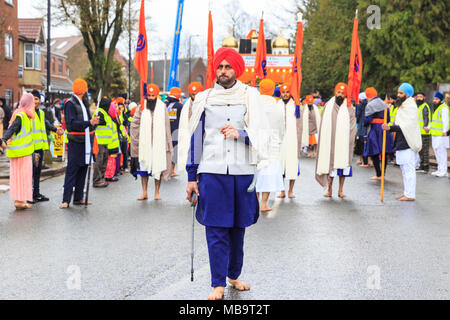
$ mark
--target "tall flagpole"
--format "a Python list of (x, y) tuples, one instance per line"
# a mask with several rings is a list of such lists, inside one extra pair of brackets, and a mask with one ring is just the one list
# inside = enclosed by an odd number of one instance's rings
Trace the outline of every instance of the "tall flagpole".
[[(383, 130), (383, 136), (382, 155), (382, 159), (381, 178), (381, 202), (385, 201), (384, 200), (384, 189), (385, 171), (385, 167), (386, 147), (386, 130)], [(387, 122), (387, 106), (384, 111), (384, 124), (388, 123)]]

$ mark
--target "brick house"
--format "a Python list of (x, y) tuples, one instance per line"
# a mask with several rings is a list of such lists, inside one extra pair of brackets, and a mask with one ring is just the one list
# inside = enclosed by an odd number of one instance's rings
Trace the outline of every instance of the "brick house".
[(18, 11), (18, 7), (17, 0), (0, 0), (0, 72), (0, 96), (5, 98), (7, 105), (12, 106), (14, 102), (19, 102), (21, 95), (21, 91), (19, 85), (19, 71), (18, 67), (19, 53), (19, 44)]

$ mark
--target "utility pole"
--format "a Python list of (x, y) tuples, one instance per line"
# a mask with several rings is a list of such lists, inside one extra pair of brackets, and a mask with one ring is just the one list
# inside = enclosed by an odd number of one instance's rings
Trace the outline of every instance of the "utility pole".
[(48, 30), (47, 39), (47, 99), (50, 100), (50, 96), (51, 76), (51, 1), (49, 0), (47, 2), (48, 9), (47, 7), (47, 11), (48, 18), (47, 25), (47, 32)]
[(167, 52), (165, 52), (164, 55), (164, 85), (163, 83), (164, 87), (163, 90), (167, 90), (167, 73), (166, 75), (167, 71), (166, 72), (167, 64)]
[(191, 83), (191, 40), (193, 37), (197, 37), (200, 35), (190, 35), (189, 38), (189, 46), (188, 50), (189, 56), (188, 63), (189, 61), (189, 83)]

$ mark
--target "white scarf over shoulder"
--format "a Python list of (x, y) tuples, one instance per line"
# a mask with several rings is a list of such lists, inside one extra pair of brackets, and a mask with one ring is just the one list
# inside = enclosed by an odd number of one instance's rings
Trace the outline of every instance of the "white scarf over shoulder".
[(278, 102), (278, 104), (283, 111), (285, 122), (285, 133), (281, 149), (281, 166), (286, 177), (286, 179), (293, 180), (297, 179), (298, 175), (298, 146), (297, 123), (297, 119), (295, 115), (295, 110), (296, 106), (294, 100), (290, 99), (286, 106), (284, 102), (281, 98)]
[(419, 152), (422, 148), (422, 142), (419, 124), (418, 121), (417, 105), (412, 97), (408, 97), (402, 104), (398, 109), (395, 119), (395, 124), (399, 126), (410, 148), (415, 152)]
[(162, 172), (167, 169), (166, 154), (166, 119), (165, 114), (167, 111), (165, 104), (159, 99), (157, 99), (156, 107), (153, 113), (153, 122), (152, 119), (151, 111), (145, 107), (141, 114), (139, 140), (139, 154), (140, 170), (143, 171), (152, 172), (152, 176), (159, 180)]
[(345, 169), (350, 166), (349, 160), (350, 144), (350, 116), (346, 99), (339, 108), (336, 122), (335, 141), (332, 141), (332, 129), (333, 111), (335, 103), (335, 97), (333, 97), (326, 104), (322, 117), (320, 131), (320, 139), (317, 164), (317, 175), (329, 174), (331, 157), (331, 148), (334, 143), (334, 169)]
[[(302, 140), (302, 147), (308, 146), (309, 144), (309, 109), (308, 105), (305, 105), (304, 108), (303, 119)], [(317, 106), (313, 104), (313, 108), (315, 115), (316, 126), (318, 133), (320, 129), (320, 118), (321, 116), (319, 110)]]
[[(178, 132), (178, 138), (179, 142), (177, 150), (177, 170), (185, 171), (184, 165), (186, 164), (188, 155), (187, 152), (182, 151), (180, 147), (180, 141), (183, 137), (187, 137), (190, 135), (189, 126), (189, 111), (192, 106), (193, 102), (190, 97), (186, 102), (182, 109), (180, 117)], [(180, 163), (185, 164), (181, 167)]]
[(191, 137), (199, 124), (202, 115), (205, 109), (206, 105), (247, 105), (247, 112), (244, 119), (245, 125), (245, 129), (249, 136), (251, 144), (250, 149), (250, 164), (258, 165), (258, 169), (267, 164), (268, 155), (269, 127), (267, 120), (263, 112), (259, 108), (261, 104), (259, 92), (254, 88), (237, 81), (233, 87), (226, 89), (217, 84), (213, 88), (197, 94), (192, 107), (192, 114), (189, 120), (187, 134), (179, 135), (179, 141), (178, 145), (180, 157), (178, 159), (178, 170), (185, 168), (190, 145)]

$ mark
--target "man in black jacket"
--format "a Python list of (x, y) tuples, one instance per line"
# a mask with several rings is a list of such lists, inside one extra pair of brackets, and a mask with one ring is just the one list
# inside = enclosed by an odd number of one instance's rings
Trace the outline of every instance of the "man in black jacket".
[(178, 142), (178, 133), (179, 123), (181, 116), (181, 112), (184, 105), (180, 103), (181, 93), (182, 93), (180, 88), (175, 87), (170, 90), (169, 95), (164, 103), (167, 105), (170, 123), (171, 128), (172, 142), (174, 150), (172, 160), (172, 177), (179, 176), (175, 171), (175, 165), (177, 161), (177, 153), (176, 149)]
[[(99, 124), (99, 117), (97, 116), (91, 119), (89, 104), (87, 98), (88, 87), (86, 82), (82, 79), (76, 79), (73, 84), (73, 94), (69, 101), (65, 104), (64, 111), (66, 126), (68, 133), (68, 159), (64, 187), (63, 203), (60, 207), (62, 210), (68, 208), (74, 192), (74, 205), (84, 205), (83, 194), (88, 167), (90, 163), (94, 133), (94, 127)], [(75, 193), (73, 190), (75, 187)]]

